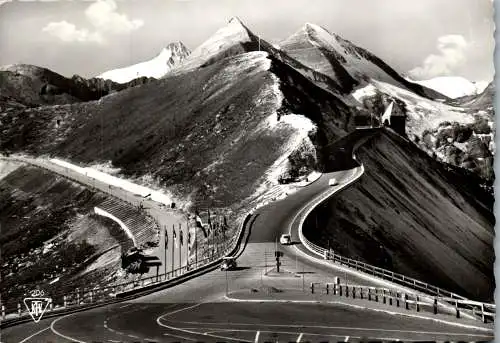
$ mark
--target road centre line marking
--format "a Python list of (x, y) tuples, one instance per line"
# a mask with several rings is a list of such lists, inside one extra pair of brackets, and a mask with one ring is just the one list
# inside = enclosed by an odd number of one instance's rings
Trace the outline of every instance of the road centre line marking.
[(25, 338), (21, 341), (18, 343), (22, 343), (26, 342), (35, 336), (51, 328), (49, 327), (51, 326), (47, 326), (47, 327), (41, 330), (40, 330), (33, 334)]
[(82, 343), (86, 343), (86, 342), (67, 336), (57, 331), (54, 327), (55, 323), (62, 319), (63, 319), (72, 315), (74, 314), (69, 314), (64, 316), (63, 316), (56, 319), (51, 322), (50, 328), (54, 334), (55, 334), (68, 340), (72, 342)]
[(260, 331), (257, 331), (256, 334), (255, 338), (254, 343), (258, 343), (259, 338), (260, 334)]
[(171, 334), (172, 333), (166, 333), (162, 334), (165, 336), (169, 336), (177, 338), (180, 338), (184, 340), (192, 341), (196, 341), (196, 340), (183, 336)]
[[(222, 329), (222, 328), (215, 331), (209, 331), (205, 332), (206, 334), (220, 332), (232, 332), (230, 331), (239, 332), (255, 332), (255, 330), (250, 329), (244, 330), (246, 329)], [(338, 337), (345, 338), (345, 335), (339, 335), (324, 333), (309, 333), (307, 332), (302, 334), (311, 336), (332, 337)], [(369, 339), (388, 341), (400, 341), (400, 339), (393, 337), (380, 337), (370, 336)], [(292, 334), (288, 331), (264, 330), (260, 330), (261, 333), (268, 333), (281, 334), (290, 335)], [(201, 329), (198, 327), (185, 327), (182, 329), (187, 329), (192, 330)], [(353, 339), (360, 339), (363, 337), (355, 336), (346, 336)]]
[[(392, 332), (405, 333), (428, 334), (432, 334), (462, 336), (460, 335), (469, 336), (488, 337), (492, 337), (492, 335), (487, 335), (464, 332), (464, 333), (443, 332), (435, 331), (423, 331), (411, 330), (389, 329), (368, 328), (356, 327), (335, 326), (315, 325), (282, 324), (244, 323), (220, 322), (221, 323), (213, 322), (207, 322), (185, 321), (178, 321), (175, 323), (184, 324), (207, 325), (222, 325), (249, 326), (272, 327), (302, 328), (332, 329), (358, 330), (361, 331), (377, 331)], [(180, 330), (182, 328), (176, 328)]]
[[(157, 319), (157, 324), (163, 327), (165, 327), (171, 330), (184, 332), (187, 333), (195, 335), (202, 335), (198, 332), (192, 331), (180, 328), (173, 327), (165, 324), (161, 322), (162, 318), (176, 313), (194, 308), (204, 304), (200, 303), (195, 305), (186, 307), (181, 309), (177, 310), (164, 314), (160, 315)], [(245, 342), (252, 343), (252, 341), (250, 341), (221, 336), (208, 334), (204, 335), (216, 338), (221, 338), (227, 340), (235, 341), (240, 342)], [(187, 340), (194, 341), (198, 341), (194, 339), (189, 339)]]

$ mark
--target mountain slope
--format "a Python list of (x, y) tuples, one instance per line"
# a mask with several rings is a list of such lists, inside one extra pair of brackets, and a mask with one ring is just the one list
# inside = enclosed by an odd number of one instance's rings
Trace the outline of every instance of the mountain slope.
[(308, 224), (305, 235), (326, 247), (329, 240), (333, 249), (343, 255), (375, 264), (478, 300), (489, 301), (493, 300), (494, 284), (493, 266), (494, 258), (494, 230), (493, 197), (481, 188), (477, 178), (458, 169), (448, 168), (428, 156), (410, 142), (388, 131), (376, 137), (363, 145), (356, 154), (365, 167), (365, 173), (360, 180), (334, 197), (320, 211), (317, 229), (313, 219)]
[(386, 82), (399, 87), (410, 90), (415, 93), (425, 97), (446, 99), (446, 97), (431, 89), (409, 82), (379, 58), (367, 51), (317, 25), (307, 23), (303, 28), (285, 40), (279, 43), (280, 48), (292, 57), (307, 66), (329, 76), (340, 84), (348, 88), (354, 81), (364, 86), (371, 79)]
[(454, 99), (449, 104), (465, 107), (463, 108), (469, 108), (475, 110), (481, 110), (486, 111), (493, 115), (493, 104), (495, 93), (495, 85), (491, 82), (486, 86), (482, 92), (476, 95), (470, 95)]
[(277, 49), (271, 44), (252, 33), (237, 17), (233, 17), (229, 21), (227, 25), (216, 32), (201, 45), (197, 48), (181, 63), (170, 72), (175, 73), (183, 73), (208, 66), (221, 60), (247, 52), (258, 51), (266, 52), (275, 59), (291, 67), (309, 80), (317, 86), (336, 95), (343, 95), (349, 93), (353, 85), (357, 84), (355, 80), (346, 80), (344, 84), (340, 84), (321, 72), (313, 69), (292, 58), (285, 52)]
[[(352, 129), (353, 111), (340, 100), (316, 86), (292, 68), (264, 52), (250, 52), (220, 60), (203, 68), (170, 76), (102, 98), (99, 102), (39, 108), (22, 111), (2, 119), (4, 129), (0, 134), (0, 150), (25, 151), (35, 154), (49, 153), (75, 161), (85, 163), (110, 160), (128, 176), (150, 175), (155, 180), (184, 198), (191, 197), (195, 203), (209, 201), (226, 206), (242, 201), (253, 193), (270, 168), (277, 168), (276, 161), (293, 152), (305, 139), (318, 148), (318, 164), (321, 164), (321, 146)], [(309, 135), (280, 119), (288, 114), (304, 115), (318, 128)]]
[(467, 100), (462, 98), (444, 102), (434, 101), (417, 95), (407, 90), (385, 82), (373, 81), (365, 87), (356, 89), (351, 95), (364, 107), (378, 119), (384, 110), (391, 102), (395, 103), (394, 109), (406, 117), (406, 135), (432, 156), (441, 161), (470, 170), (485, 179), (488, 184), (492, 183), (494, 177), (493, 166), (493, 156), (495, 152), (495, 147), (493, 135), (493, 113), (492, 92), (489, 97), (488, 88), (482, 96)]
[(171, 43), (161, 50), (161, 52), (154, 58), (148, 61), (142, 62), (129, 66), (104, 72), (96, 77), (99, 78), (113, 81), (119, 83), (126, 83), (134, 79), (141, 77), (161, 78), (171, 70), (176, 65), (185, 59), (191, 52), (180, 42), (175, 43)]
[(72, 78), (67, 78), (48, 69), (32, 65), (19, 64), (15, 65), (0, 67), (0, 110), (7, 108), (38, 107), (36, 106), (58, 104), (58, 105), (96, 100), (108, 94), (148, 82), (148, 78), (139, 78), (131, 81), (125, 84), (118, 84), (109, 80), (95, 79), (85, 79), (75, 74)]
[(408, 80), (410, 81), (424, 86), (428, 88), (433, 89), (438, 92), (445, 95), (450, 98), (453, 99), (469, 95), (476, 95), (481, 93), (485, 89), (480, 85), (478, 85), (462, 77), (452, 76), (447, 76), (445, 77), (437, 77), (432, 79), (426, 80), (417, 81), (413, 80)]

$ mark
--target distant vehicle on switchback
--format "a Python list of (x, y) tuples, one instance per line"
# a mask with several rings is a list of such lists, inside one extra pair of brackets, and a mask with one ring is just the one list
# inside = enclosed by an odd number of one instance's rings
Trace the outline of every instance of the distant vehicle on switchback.
[(224, 257), (221, 265), (221, 269), (222, 271), (227, 270), (232, 270), (236, 268), (237, 267), (236, 258), (234, 257)]
[(328, 185), (329, 183), (329, 187), (330, 186), (338, 185), (338, 182), (335, 178), (331, 178), (329, 181)]
[(284, 234), (282, 235), (281, 235), (280, 239), (280, 243), (283, 245), (287, 245), (291, 244), (291, 235), (289, 234)]

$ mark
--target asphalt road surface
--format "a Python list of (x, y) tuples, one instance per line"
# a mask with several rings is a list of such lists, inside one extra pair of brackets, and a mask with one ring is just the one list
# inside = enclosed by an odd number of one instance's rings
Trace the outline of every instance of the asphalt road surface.
[[(237, 256), (238, 266), (237, 270), (226, 272), (217, 269), (179, 285), (156, 292), (126, 303), (119, 303), (55, 318), (42, 319), (38, 324), (32, 322), (7, 328), (2, 331), (1, 342), (168, 342), (181, 341), (226, 342), (325, 341), (358, 341), (362, 339), (395, 340), (417, 340), (488, 341), (493, 338), (492, 333), (484, 330), (455, 326), (431, 320), (392, 314), (382, 311), (365, 310), (339, 303), (317, 304), (302, 302), (234, 302), (226, 297), (234, 293), (257, 292), (263, 293), (270, 289), (288, 292), (306, 291), (310, 282), (332, 282), (334, 275), (355, 285), (377, 285), (378, 281), (361, 277), (354, 271), (347, 273), (328, 263), (320, 263), (298, 244), (289, 246), (280, 246), (277, 241), (282, 233), (292, 232), (293, 241), (297, 241), (297, 222), (310, 202), (326, 191), (332, 191), (360, 175), (354, 169), (326, 174), (313, 183), (284, 199), (261, 208), (253, 217), (244, 238), (245, 243)], [(276, 272), (273, 252), (277, 248), (284, 252), (280, 274)], [(328, 180), (334, 176), (339, 182), (338, 186), (328, 186)]]

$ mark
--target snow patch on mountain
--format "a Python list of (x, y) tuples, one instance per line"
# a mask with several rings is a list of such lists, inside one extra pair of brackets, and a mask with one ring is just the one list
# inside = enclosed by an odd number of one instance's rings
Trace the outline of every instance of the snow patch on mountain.
[(415, 80), (408, 79), (408, 81), (419, 84), (432, 89), (449, 97), (454, 99), (455, 98), (461, 97), (469, 95), (476, 95), (482, 93), (488, 84), (488, 83), (481, 82), (475, 83), (470, 81), (465, 78), (457, 76), (445, 76), (441, 77), (437, 77), (432, 79), (426, 80), (415, 81)]
[(472, 83), (476, 84), (475, 85), (477, 89), (478, 93), (479, 94), (483, 93), (486, 89), (490, 83), (491, 82), (483, 81), (477, 81)]
[[(288, 171), (289, 165), (289, 156), (300, 147), (304, 146), (313, 153), (315, 154), (315, 147), (308, 135), (315, 131), (317, 127), (310, 119), (302, 115), (292, 113), (281, 116), (280, 120), (274, 126), (269, 128), (278, 134), (281, 131), (293, 130), (286, 143), (280, 149), (281, 155), (267, 171), (259, 182), (255, 191), (251, 198), (260, 199), (252, 206), (259, 207), (263, 206), (268, 203), (285, 197), (295, 191), (298, 185), (288, 184), (290, 185), (280, 185), (278, 182), (279, 177)], [(317, 173), (311, 171), (309, 175), (317, 177)]]
[(292, 114), (288, 114), (281, 117), (281, 121), (289, 125), (300, 132), (304, 136), (308, 134), (310, 132), (316, 129), (316, 125), (308, 118), (302, 115)]
[(101, 74), (96, 78), (108, 79), (120, 83), (125, 83), (140, 77), (150, 77), (158, 79), (165, 75), (176, 65), (185, 59), (190, 53), (188, 49), (180, 42), (169, 44), (167, 47), (163, 48), (157, 56), (150, 60), (122, 68), (111, 70)]
[(377, 88), (372, 84), (369, 84), (365, 86), (357, 89), (351, 94), (357, 101), (361, 103), (364, 98), (369, 97), (375, 96), (377, 92)]
[(388, 83), (373, 80), (372, 83), (377, 90), (393, 97), (401, 100), (405, 103), (407, 112), (407, 132), (409, 136), (414, 135), (421, 136), (426, 129), (435, 129), (440, 123), (445, 121), (469, 124), (474, 122), (474, 116), (468, 113), (461, 108), (452, 106), (425, 98), (405, 89), (400, 88)]

